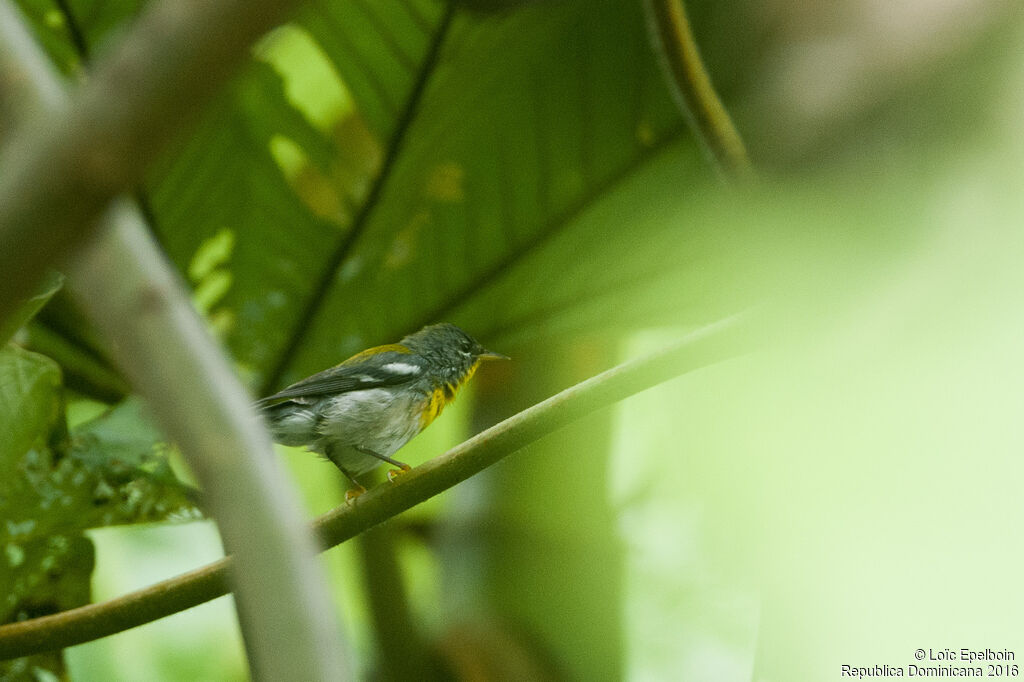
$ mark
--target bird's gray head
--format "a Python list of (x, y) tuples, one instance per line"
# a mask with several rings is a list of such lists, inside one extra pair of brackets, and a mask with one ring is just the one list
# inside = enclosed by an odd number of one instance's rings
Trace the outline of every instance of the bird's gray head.
[(414, 352), (426, 358), (438, 368), (449, 369), (455, 376), (455, 381), (482, 360), (499, 359), (508, 359), (507, 356), (487, 350), (477, 341), (457, 326), (447, 323), (441, 323), (428, 326), (402, 339), (400, 343)]

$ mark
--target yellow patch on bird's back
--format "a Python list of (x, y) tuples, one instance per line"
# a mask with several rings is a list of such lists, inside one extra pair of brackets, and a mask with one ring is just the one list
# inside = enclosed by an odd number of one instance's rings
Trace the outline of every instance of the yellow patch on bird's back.
[(478, 359), (456, 383), (448, 383), (433, 390), (420, 416), (420, 430), (424, 429), (441, 414), (444, 408), (455, 400), (458, 392), (472, 377), (481, 363)]
[(348, 365), (356, 363), (374, 355), (385, 352), (393, 352), (405, 354), (412, 353), (409, 348), (400, 344), (388, 344), (367, 349), (356, 354), (339, 364), (342, 365)]

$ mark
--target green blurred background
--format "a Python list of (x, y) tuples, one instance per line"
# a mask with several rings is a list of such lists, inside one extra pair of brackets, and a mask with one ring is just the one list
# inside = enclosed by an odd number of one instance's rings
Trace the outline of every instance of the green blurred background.
[[(1012, 649), (1024, 640), (1019, 582), (1024, 388), (1022, 285), (1022, 18), (1017, 3), (983, 0), (688, 2), (690, 17), (705, 60), (761, 175), (753, 187), (731, 187), (714, 173), (670, 97), (646, 30), (642, 3), (629, 1), (471, 2), (317, 1), (254, 48), (252, 62), (139, 188), (158, 241), (193, 289), (193, 298), (256, 395), (271, 391), (373, 344), (392, 341), (428, 322), (452, 321), (515, 361), (483, 369), (460, 401), (401, 453), (413, 465), (577, 381), (677, 339), (693, 327), (751, 307), (769, 312), (760, 351), (668, 382), (548, 437), (496, 467), (324, 556), (361, 677), (412, 680), (444, 669), (459, 679), (839, 680), (840, 665), (908, 665), (917, 647)], [(152, 624), (65, 652), (73, 680), (228, 680), (246, 677), (243, 649), (228, 597)], [(101, 601), (220, 557), (220, 542), (210, 521), (92, 529), (96, 552), (92, 599)], [(72, 425), (123, 393), (105, 358), (106, 352), (61, 293), (18, 338), (62, 364)], [(21, 0), (40, 40), (63, 71), (76, 80), (144, 2), (114, 0)], [(281, 450), (312, 515), (342, 503), (344, 484), (332, 467), (301, 451)]]

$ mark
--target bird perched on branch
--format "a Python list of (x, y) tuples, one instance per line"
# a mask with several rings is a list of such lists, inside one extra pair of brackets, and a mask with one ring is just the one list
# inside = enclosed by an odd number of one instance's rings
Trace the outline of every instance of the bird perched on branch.
[(347, 494), (348, 500), (366, 491), (357, 478), (385, 461), (406, 472), (411, 467), (390, 457), (432, 422), (472, 376), (483, 361), (508, 357), (488, 350), (458, 327), (446, 323), (428, 326), (394, 344), (379, 346), (360, 352), (336, 366), (313, 375), (257, 402), (275, 441), (288, 446), (304, 446), (329, 458), (356, 487)]

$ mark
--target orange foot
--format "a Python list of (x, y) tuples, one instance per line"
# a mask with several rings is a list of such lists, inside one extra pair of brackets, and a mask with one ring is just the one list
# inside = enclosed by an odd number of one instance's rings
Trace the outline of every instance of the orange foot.
[(406, 472), (411, 471), (412, 467), (407, 464), (401, 464), (401, 470), (392, 469), (387, 472), (387, 477), (389, 481), (394, 481), (396, 477), (397, 477)]
[(358, 484), (357, 487), (347, 490), (345, 494), (345, 501), (347, 505), (352, 506), (357, 498), (366, 492), (366, 488)]

